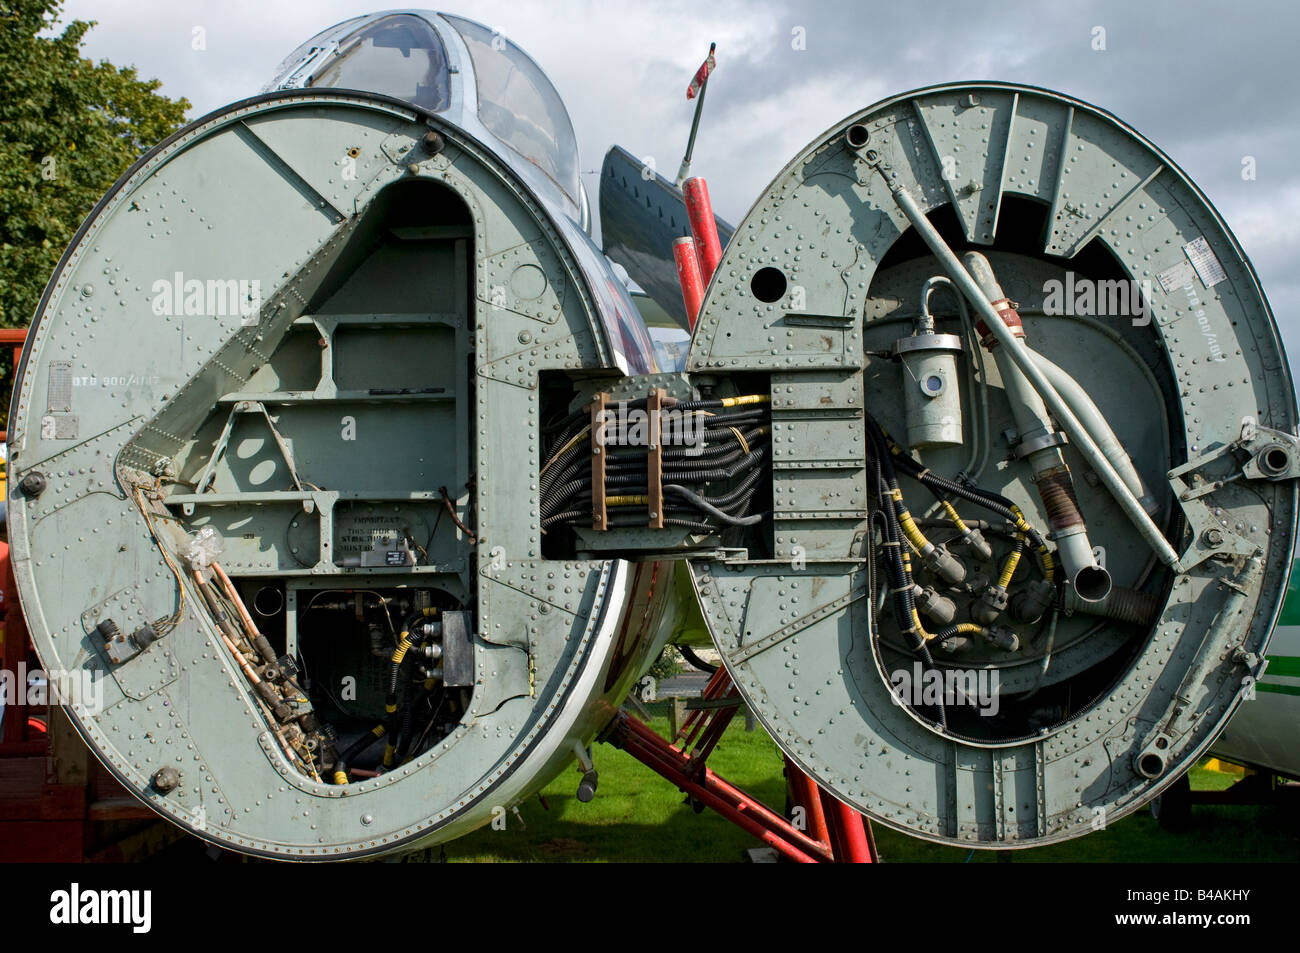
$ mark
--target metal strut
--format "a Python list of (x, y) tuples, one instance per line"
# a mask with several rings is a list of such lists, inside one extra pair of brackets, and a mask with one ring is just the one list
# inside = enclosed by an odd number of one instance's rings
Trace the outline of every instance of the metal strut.
[(807, 832), (707, 768), (706, 762), (742, 702), (725, 668), (718, 668), (673, 740), (667, 740), (625, 709), (619, 712), (603, 740), (625, 751), (669, 781), (694, 800), (710, 808), (793, 861), (803, 863), (872, 863), (878, 859), (868, 820), (819, 787), (795, 765), (787, 761), (786, 773), (793, 793), (792, 801), (806, 820)]

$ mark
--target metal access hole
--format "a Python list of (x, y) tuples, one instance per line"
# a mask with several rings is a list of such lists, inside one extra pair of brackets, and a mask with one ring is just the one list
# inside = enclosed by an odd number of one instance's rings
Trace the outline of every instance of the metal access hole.
[(1155, 753), (1148, 753), (1141, 756), (1138, 763), (1138, 771), (1148, 778), (1154, 778), (1163, 773), (1165, 765), (1164, 760), (1161, 756)]
[(1265, 451), (1263, 458), (1264, 469), (1272, 473), (1281, 473), (1286, 470), (1290, 462), (1289, 455), (1283, 447), (1272, 447)]
[(866, 145), (869, 140), (869, 130), (864, 125), (858, 124), (853, 124), (846, 130), (846, 140), (850, 147), (854, 149), (859, 149)]
[(756, 272), (751, 281), (751, 290), (755, 297), (764, 303), (773, 303), (781, 299), (785, 294), (787, 286), (787, 280), (784, 274), (777, 268), (769, 266), (763, 268)]

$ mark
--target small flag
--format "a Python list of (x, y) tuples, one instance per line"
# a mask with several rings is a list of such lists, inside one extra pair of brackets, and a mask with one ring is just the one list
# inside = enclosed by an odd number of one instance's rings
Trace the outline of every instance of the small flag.
[(693, 99), (703, 87), (712, 71), (717, 67), (714, 55), (716, 44), (711, 44), (710, 53), (695, 75), (687, 91), (687, 100)]

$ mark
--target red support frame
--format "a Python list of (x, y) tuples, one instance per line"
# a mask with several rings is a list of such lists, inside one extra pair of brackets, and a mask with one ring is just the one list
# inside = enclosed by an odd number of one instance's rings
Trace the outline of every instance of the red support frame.
[(868, 864), (878, 859), (868, 823), (862, 816), (820, 788), (792, 763), (787, 762), (787, 776), (794, 793), (793, 803), (804, 808), (808, 831), (803, 829), (716, 774), (705, 763), (742, 702), (725, 669), (718, 668), (673, 741), (665, 739), (625, 710), (619, 712), (605, 739), (620, 748), (668, 780), (693, 799), (710, 808), (793, 861), (803, 863), (847, 862)]
[[(17, 591), (6, 544), (0, 544), (0, 589), (3, 593), (3, 604), (0, 608), (0, 616), (4, 626), (0, 664), (16, 680), (24, 669), (33, 671), (36, 666), (29, 644), (28, 633), (19, 603)], [(45, 753), (47, 745), (46, 734), (31, 727), (28, 708), (20, 703), (25, 685), (14, 684), (19, 703), (6, 708), (3, 730), (0, 734), (0, 755), (37, 755)], [(13, 368), (11, 384), (16, 386), (21, 353), (28, 333), (26, 328), (0, 329), (0, 348), (7, 346), (12, 348)], [(7, 431), (0, 431), (0, 441), (7, 441)]]

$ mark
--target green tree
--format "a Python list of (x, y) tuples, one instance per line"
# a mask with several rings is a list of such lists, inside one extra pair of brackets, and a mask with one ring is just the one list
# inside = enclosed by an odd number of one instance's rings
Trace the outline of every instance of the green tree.
[(0, 0), (0, 326), (21, 327), (30, 322), (49, 276), (79, 225), (106, 191), (141, 153), (183, 124), (189, 101), (159, 95), (159, 80), (141, 80), (133, 67), (120, 68), (106, 61), (95, 63), (81, 55), (82, 40), (95, 21), (71, 21), (57, 31), (61, 0)]

